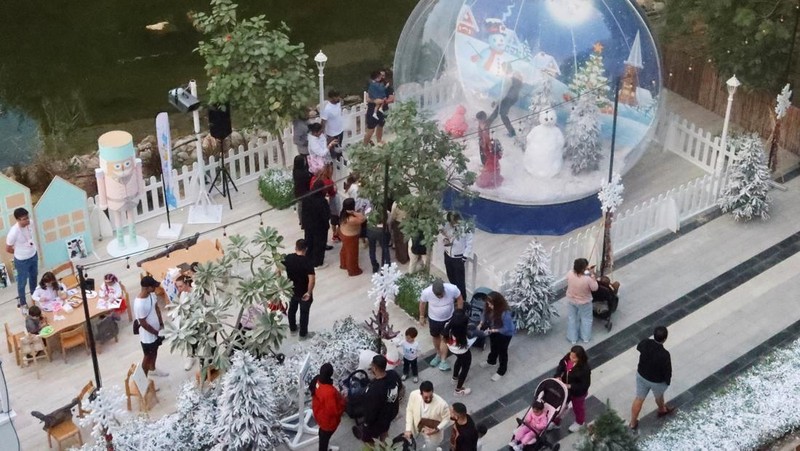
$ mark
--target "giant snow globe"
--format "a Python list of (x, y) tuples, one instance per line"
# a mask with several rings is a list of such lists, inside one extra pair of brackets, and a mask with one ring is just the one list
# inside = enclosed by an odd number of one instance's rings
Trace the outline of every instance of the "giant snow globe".
[(420, 2), (409, 18), (400, 37), (394, 63), (398, 99), (415, 100), (455, 139), (461, 140), (477, 180), (472, 189), (478, 196), (464, 196), (460, 187), (455, 185), (445, 200), (474, 218), (479, 228), (498, 233), (561, 234), (590, 222), (602, 215), (596, 195), (603, 180), (608, 178), (613, 153), (613, 171), (623, 174), (634, 165), (646, 149), (657, 116), (661, 86), (659, 57), (652, 34), (636, 7), (628, 0), (441, 0)]

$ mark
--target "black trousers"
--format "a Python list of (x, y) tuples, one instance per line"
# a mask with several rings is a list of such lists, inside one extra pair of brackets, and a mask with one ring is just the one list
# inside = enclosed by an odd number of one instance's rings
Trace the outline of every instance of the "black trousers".
[(492, 123), (497, 117), (499, 115), (509, 135), (513, 137), (516, 133), (510, 120), (507, 115), (511, 108), (516, 102), (519, 99), (503, 99), (487, 119), (488, 124), (491, 126)]
[(462, 257), (449, 257), (446, 252), (444, 255), (444, 260), (447, 276), (450, 283), (457, 286), (461, 292), (461, 294), (465, 301), (468, 301), (466, 289), (466, 284), (465, 263)]
[(336, 431), (326, 431), (320, 428), (318, 433), (319, 441), (319, 451), (329, 451), (329, 446), (330, 440), (333, 435)]
[(507, 372), (508, 359), (508, 349), (512, 336), (505, 335), (500, 333), (493, 333), (489, 335), (490, 343), (490, 352), (487, 359), (487, 363), (494, 365), (499, 358), (499, 366), (496, 373), (502, 376)]
[(417, 359), (411, 360), (403, 358), (403, 375), (408, 376), (410, 371), (413, 377), (418, 377), (418, 370)]
[(312, 227), (306, 223), (304, 231), (304, 238), (307, 244), (307, 254), (315, 267), (322, 265), (324, 261), (325, 251), (325, 247), (327, 243), (327, 238), (328, 228)]
[[(373, 273), (378, 272), (382, 266), (391, 264), (390, 248), (389, 244), (390, 240), (390, 236), (388, 232), (384, 232), (383, 228), (373, 227), (368, 227), (367, 231), (367, 235), (369, 250), (369, 256), (372, 267)], [(379, 242), (382, 250), (380, 264), (379, 264), (376, 253)]]
[(313, 301), (313, 298), (307, 301), (303, 301), (301, 298), (293, 296), (290, 301), (289, 308), (287, 313), (290, 330), (294, 332), (298, 330), (298, 325), (296, 319), (298, 308), (300, 312), (299, 327), (299, 336), (304, 337), (308, 334), (308, 324), (311, 305)]
[(472, 356), (471, 352), (468, 348), (464, 354), (457, 354), (455, 363), (453, 367), (453, 378), (457, 379), (457, 389), (462, 389), (470, 369), (472, 360)]

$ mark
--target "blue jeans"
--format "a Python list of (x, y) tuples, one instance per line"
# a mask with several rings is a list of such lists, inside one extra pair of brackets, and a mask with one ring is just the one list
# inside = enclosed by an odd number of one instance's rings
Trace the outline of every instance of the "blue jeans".
[[(368, 227), (367, 232), (367, 236), (369, 248), (369, 256), (372, 267), (373, 273), (378, 272), (383, 265), (391, 264), (389, 240), (389, 233), (384, 233), (383, 228), (373, 227)], [(376, 247), (380, 241), (381, 245), (382, 251), (382, 261), (379, 265), (376, 255)]]
[(568, 320), (567, 339), (571, 342), (577, 342), (579, 339), (587, 342), (591, 340), (593, 316), (593, 310), (591, 301), (585, 304), (578, 304), (568, 301)]
[(14, 263), (17, 273), (16, 279), (19, 299), (18, 302), (18, 306), (27, 305), (25, 290), (25, 282), (28, 282), (31, 294), (33, 294), (38, 282), (38, 255), (34, 255), (33, 257), (23, 260), (14, 259)]

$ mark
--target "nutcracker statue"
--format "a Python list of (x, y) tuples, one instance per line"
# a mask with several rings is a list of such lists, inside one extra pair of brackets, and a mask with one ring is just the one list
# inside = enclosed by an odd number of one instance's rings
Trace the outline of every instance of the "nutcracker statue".
[[(104, 134), (98, 139), (99, 153), (99, 168), (95, 169), (98, 188), (99, 207), (104, 210), (108, 209), (116, 231), (117, 244), (120, 249), (138, 246), (134, 220), (141, 193), (144, 191), (144, 184), (141, 160), (135, 157), (135, 151), (131, 134), (124, 131), (112, 131)], [(126, 223), (128, 240), (126, 241)]]

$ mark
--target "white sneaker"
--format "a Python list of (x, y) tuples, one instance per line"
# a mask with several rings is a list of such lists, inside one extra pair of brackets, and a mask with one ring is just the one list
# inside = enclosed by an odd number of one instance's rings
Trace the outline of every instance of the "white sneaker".
[(158, 377), (165, 377), (169, 376), (169, 373), (167, 372), (156, 369), (154, 369), (148, 373), (148, 375)]
[(495, 373), (491, 378), (492, 381), (495, 382), (499, 381), (503, 376), (497, 373)]
[(403, 374), (401, 377), (402, 382), (403, 381), (407, 380), (407, 375)]
[(329, 451), (339, 451), (339, 446), (334, 446), (332, 445), (328, 447)]
[(495, 365), (493, 364), (491, 364), (486, 361), (482, 361), (479, 365), (480, 368), (486, 368), (490, 367)]
[(471, 393), (471, 389), (469, 388), (462, 388), (461, 390), (457, 389), (454, 391), (454, 395), (457, 396), (466, 396), (470, 394)]
[(579, 431), (582, 426), (583, 425), (581, 425), (577, 423), (573, 423), (573, 424), (569, 426), (568, 430), (573, 433)]
[(189, 371), (193, 368), (196, 359), (192, 357), (187, 357), (185, 361), (184, 369), (185, 371)]

